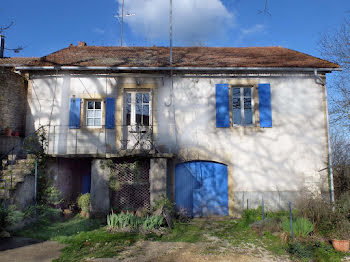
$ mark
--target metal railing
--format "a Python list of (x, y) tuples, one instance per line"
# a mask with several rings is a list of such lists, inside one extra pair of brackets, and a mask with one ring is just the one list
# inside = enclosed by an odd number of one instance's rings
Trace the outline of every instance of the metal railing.
[(94, 155), (117, 154), (127, 153), (128, 154), (141, 154), (157, 152), (157, 149), (154, 142), (153, 126), (125, 125), (117, 125), (112, 128), (107, 128), (104, 126), (95, 127), (83, 126), (79, 128), (70, 128), (66, 125), (52, 125), (44, 127), (46, 128), (47, 145), (46, 153), (50, 155)]

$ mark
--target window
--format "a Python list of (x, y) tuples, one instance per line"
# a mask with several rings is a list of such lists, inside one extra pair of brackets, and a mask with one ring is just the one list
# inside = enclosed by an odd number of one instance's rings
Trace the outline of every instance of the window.
[(232, 88), (232, 108), (233, 124), (236, 125), (240, 125), (244, 126), (253, 124), (252, 98), (252, 88), (246, 87), (241, 87), (239, 88)]
[(102, 127), (102, 102), (100, 101), (93, 101), (89, 100), (91, 101), (87, 101), (86, 108), (86, 125), (89, 127)]
[(126, 114), (125, 112), (126, 125), (131, 126), (129, 125), (148, 126), (150, 125), (150, 93), (148, 92), (127, 92), (125, 97), (126, 101)]

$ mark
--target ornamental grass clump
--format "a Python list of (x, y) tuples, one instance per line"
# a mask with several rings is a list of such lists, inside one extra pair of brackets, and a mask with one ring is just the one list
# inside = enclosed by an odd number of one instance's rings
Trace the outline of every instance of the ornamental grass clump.
[[(293, 229), (295, 236), (300, 237), (306, 238), (314, 230), (314, 226), (307, 218), (301, 217), (293, 221)], [(291, 233), (291, 227), (289, 218), (285, 217), (284, 216), (281, 223), (283, 231), (290, 233)]]

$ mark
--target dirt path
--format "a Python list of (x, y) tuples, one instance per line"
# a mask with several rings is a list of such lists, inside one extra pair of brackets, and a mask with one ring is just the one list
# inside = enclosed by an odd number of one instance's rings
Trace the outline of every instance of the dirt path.
[(220, 262), (241, 262), (260, 261), (264, 262), (291, 261), (285, 257), (275, 257), (267, 251), (263, 249), (251, 246), (242, 249), (236, 248), (232, 248), (216, 243), (210, 243), (204, 242), (192, 244), (193, 243), (173, 242), (163, 242), (139, 241), (136, 244), (120, 254), (117, 258), (93, 259), (94, 262), (164, 262), (186, 262), (190, 261), (197, 262), (207, 261)]
[(52, 241), (39, 242), (32, 239), (20, 238), (9, 238), (5, 239), (1, 239), (0, 244), (0, 249), (5, 251), (0, 251), (0, 261), (3, 262), (49, 262), (56, 258), (60, 257), (60, 250), (65, 247), (65, 245)]

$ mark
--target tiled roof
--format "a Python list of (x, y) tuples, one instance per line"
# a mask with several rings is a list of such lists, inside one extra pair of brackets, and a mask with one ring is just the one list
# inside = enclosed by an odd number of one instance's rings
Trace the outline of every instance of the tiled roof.
[(6, 57), (4, 58), (0, 58), (0, 67), (9, 67), (26, 65), (29, 63), (41, 59), (37, 57)]
[[(226, 47), (173, 47), (173, 67), (200, 67), (204, 68), (243, 67), (262, 67), (260, 68), (275, 67), (310, 68), (339, 68), (339, 65), (293, 50), (280, 47), (246, 47), (242, 48)], [(35, 59), (26, 64), (29, 66), (78, 66), (87, 67), (91, 66), (100, 67), (169, 67), (169, 47), (116, 47), (94, 46), (71, 46), (43, 57), (39, 59)]]

